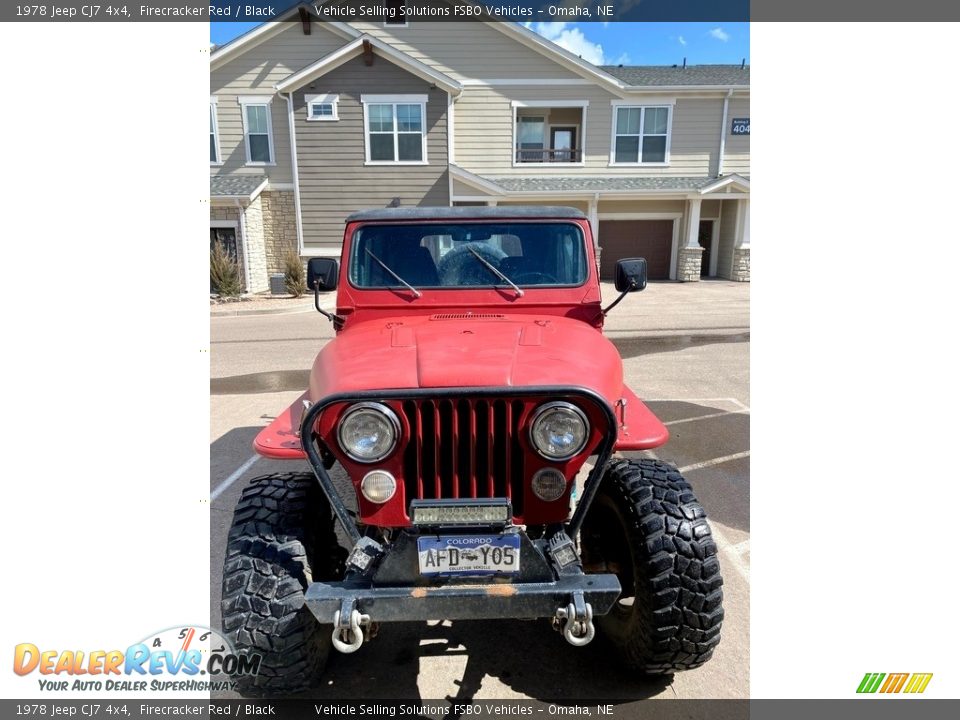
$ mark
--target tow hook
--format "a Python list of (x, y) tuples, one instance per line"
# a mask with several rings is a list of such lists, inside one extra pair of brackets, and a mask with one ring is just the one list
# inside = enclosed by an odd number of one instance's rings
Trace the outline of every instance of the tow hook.
[(553, 619), (553, 627), (561, 632), (569, 644), (580, 648), (590, 643), (595, 635), (595, 627), (593, 623), (593, 612), (590, 603), (585, 603), (582, 592), (578, 591), (572, 594), (572, 601), (565, 607), (558, 608)]
[(334, 612), (333, 621), (332, 643), (335, 649), (343, 653), (348, 654), (355, 652), (361, 647), (364, 641), (364, 626), (368, 626), (372, 632), (373, 628), (370, 622), (370, 616), (359, 612), (355, 607), (353, 601), (344, 600), (340, 609)]

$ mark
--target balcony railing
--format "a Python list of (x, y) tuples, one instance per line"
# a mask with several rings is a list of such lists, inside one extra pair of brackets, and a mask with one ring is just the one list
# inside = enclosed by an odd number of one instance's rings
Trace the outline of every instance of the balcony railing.
[(515, 152), (516, 163), (559, 163), (580, 162), (582, 159), (582, 149), (521, 149), (517, 148)]

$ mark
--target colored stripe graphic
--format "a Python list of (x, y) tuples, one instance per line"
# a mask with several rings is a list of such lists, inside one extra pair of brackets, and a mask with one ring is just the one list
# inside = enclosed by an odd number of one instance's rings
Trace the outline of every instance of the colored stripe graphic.
[(872, 693), (876, 692), (885, 676), (885, 673), (866, 673), (857, 690), (857, 693)]
[(906, 693), (923, 693), (932, 678), (932, 673), (915, 673), (912, 676), (904, 691)]
[(880, 690), (881, 693), (899, 693), (909, 675), (909, 673), (891, 673), (887, 678)]
[(894, 694), (902, 692), (912, 694), (923, 693), (932, 678), (933, 673), (892, 673), (888, 675), (881, 673), (871, 673), (867, 672), (864, 676), (856, 690), (858, 694), (872, 694), (878, 691), (883, 694)]

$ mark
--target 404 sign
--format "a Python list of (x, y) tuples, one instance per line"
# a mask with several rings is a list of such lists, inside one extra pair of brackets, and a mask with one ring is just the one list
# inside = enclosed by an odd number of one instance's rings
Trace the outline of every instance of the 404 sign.
[(732, 121), (732, 135), (750, 135), (750, 118), (734, 118)]

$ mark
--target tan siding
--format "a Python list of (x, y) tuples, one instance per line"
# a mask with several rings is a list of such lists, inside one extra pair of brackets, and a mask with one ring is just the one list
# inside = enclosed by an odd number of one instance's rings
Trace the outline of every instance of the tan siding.
[(732, 118), (750, 117), (749, 98), (732, 98), (729, 104), (727, 126), (725, 130), (726, 134), (723, 172), (727, 174), (736, 173), (748, 177), (750, 173), (750, 135), (735, 135), (730, 134), (732, 126)]
[[(311, 35), (304, 35), (299, 23), (290, 23), (288, 28), (211, 72), (211, 95), (218, 97), (217, 115), (222, 167), (211, 167), (211, 174), (251, 174), (264, 175), (275, 183), (292, 183), (286, 99), (275, 94), (274, 84), (296, 71), (312, 63), (347, 43), (345, 39), (314, 22)], [(237, 102), (238, 95), (260, 95), (272, 96), (271, 113), (275, 155), (273, 167), (246, 166), (241, 110)]]
[(398, 49), (434, 68), (458, 78), (486, 79), (561, 78), (580, 78), (577, 74), (492, 27), (476, 22), (412, 22), (406, 27), (384, 27), (382, 23), (350, 23), (355, 29), (385, 40)]
[(572, 207), (586, 213), (588, 212), (588, 202), (574, 199), (566, 200), (555, 200), (543, 201), (533, 199), (522, 201), (504, 201), (498, 202), (498, 206), (512, 206), (535, 205), (539, 205), (555, 207)]
[[(246, 166), (246, 149), (243, 131), (242, 108), (239, 103), (237, 95), (217, 95), (217, 115), (221, 166), (211, 166), (211, 174), (247, 174), (264, 175), (275, 183), (292, 183), (292, 174), (290, 168), (290, 149), (286, 100), (281, 95), (263, 95), (266, 99), (272, 98), (270, 105), (274, 153), (274, 166)], [(246, 95), (256, 95), (261, 93), (247, 92)]]
[[(370, 68), (358, 57), (348, 62), (294, 95), (303, 238), (308, 250), (338, 247), (342, 239), (344, 218), (350, 213), (365, 207), (384, 207), (395, 197), (399, 197), (402, 205), (449, 205), (447, 163), (447, 94), (379, 57)], [(427, 113), (427, 165), (365, 166), (365, 143), (361, 94), (428, 94)], [(339, 94), (339, 120), (332, 122), (306, 122), (305, 94), (334, 92)]]
[[(467, 87), (455, 106), (456, 164), (480, 175), (542, 175), (546, 174), (595, 176), (620, 175), (642, 176), (707, 176), (716, 172), (722, 105), (722, 97), (698, 99), (678, 99), (673, 112), (670, 166), (666, 167), (610, 167), (610, 156), (613, 115), (611, 103), (615, 96), (596, 86), (511, 87)], [(586, 113), (585, 163), (582, 168), (559, 163), (554, 166), (512, 166), (513, 122), (512, 101), (557, 101), (562, 100), (585, 100), (589, 102)]]
[(685, 208), (685, 202), (681, 200), (670, 201), (666, 200), (648, 201), (609, 201), (601, 200), (598, 205), (599, 214), (614, 213), (683, 213)]
[(738, 201), (723, 201), (720, 224), (718, 251), (717, 276), (730, 279), (732, 270), (732, 258), (735, 239)]

